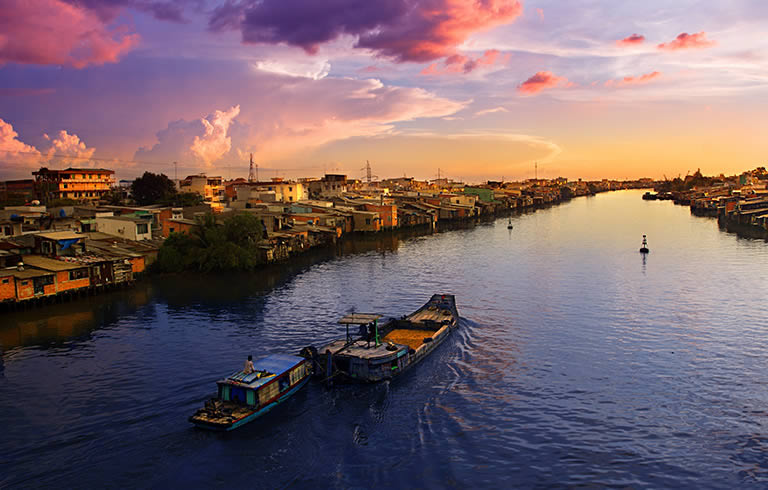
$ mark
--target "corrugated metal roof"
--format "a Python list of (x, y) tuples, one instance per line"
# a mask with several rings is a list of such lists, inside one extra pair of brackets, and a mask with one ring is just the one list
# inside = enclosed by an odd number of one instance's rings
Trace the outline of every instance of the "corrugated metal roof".
[(85, 235), (79, 234), (69, 231), (61, 231), (59, 232), (41, 233), (37, 234), (37, 236), (48, 239), (59, 240), (67, 240), (85, 238)]
[(28, 265), (51, 271), (65, 271), (83, 268), (85, 266), (81, 264), (75, 264), (40, 256), (32, 255), (26, 255), (21, 258), (23, 262)]

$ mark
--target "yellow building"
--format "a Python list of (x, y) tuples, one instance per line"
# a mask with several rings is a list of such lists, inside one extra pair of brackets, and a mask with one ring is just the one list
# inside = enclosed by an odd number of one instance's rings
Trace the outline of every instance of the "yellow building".
[(92, 169), (84, 168), (70, 168), (63, 170), (50, 170), (46, 168), (42, 168), (34, 173), (36, 191), (43, 201), (58, 199), (89, 200), (96, 200), (101, 198), (110, 191), (115, 182), (113, 170), (97, 168)]
[(203, 197), (204, 202), (215, 208), (219, 208), (223, 207), (226, 200), (225, 187), (222, 177), (219, 176), (209, 177), (204, 174), (190, 175), (179, 183), (180, 192), (188, 192), (195, 193)]

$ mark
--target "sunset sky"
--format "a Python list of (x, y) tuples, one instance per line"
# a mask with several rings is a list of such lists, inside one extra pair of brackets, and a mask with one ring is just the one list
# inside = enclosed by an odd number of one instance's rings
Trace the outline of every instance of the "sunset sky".
[(768, 164), (768, 2), (761, 0), (703, 1), (511, 0), (0, 0), (0, 178), (29, 178), (36, 167), (96, 166), (116, 169), (119, 178), (131, 178), (147, 170), (173, 175), (173, 162), (178, 161), (179, 177), (199, 172), (228, 177), (246, 176), (251, 151), (263, 177), (321, 176), (326, 170), (361, 178), (367, 159), (378, 177), (410, 176), (429, 179), (441, 175), (470, 182), (532, 178), (536, 161), (540, 176), (594, 179), (676, 176), (700, 168), (704, 174), (734, 173)]

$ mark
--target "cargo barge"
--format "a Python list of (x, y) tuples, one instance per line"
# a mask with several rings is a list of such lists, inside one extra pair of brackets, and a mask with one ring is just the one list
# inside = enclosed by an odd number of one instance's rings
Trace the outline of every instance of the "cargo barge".
[[(338, 323), (346, 326), (347, 333), (345, 338), (337, 339), (318, 348), (306, 346), (300, 355), (313, 361), (315, 374), (330, 384), (336, 382), (377, 382), (391, 379), (401, 374), (433, 352), (459, 326), (459, 317), (454, 295), (435, 294), (426, 304), (411, 314), (398, 319), (390, 319), (380, 322), (382, 316), (375, 314), (355, 313), (344, 316)], [(356, 327), (357, 331), (350, 332), (350, 327)]]

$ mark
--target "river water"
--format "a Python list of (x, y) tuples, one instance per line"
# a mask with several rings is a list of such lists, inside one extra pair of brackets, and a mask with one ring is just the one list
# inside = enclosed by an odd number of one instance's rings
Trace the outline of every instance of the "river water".
[[(368, 488), (521, 487), (587, 485), (650, 487), (696, 486), (726, 488), (768, 480), (768, 244), (721, 232), (714, 219), (698, 218), (670, 202), (642, 202), (640, 191), (623, 191), (576, 199), (563, 205), (513, 217), (513, 231), (504, 219), (420, 237), (374, 239), (347, 245), (344, 250), (311, 256), (289, 267), (252, 276), (203, 278), (167, 277), (145, 281), (135, 289), (0, 317), (0, 487), (81, 487)], [(435, 292), (455, 293), (462, 318), (460, 329), (427, 360), (394, 382), (329, 390), (313, 383), (272, 413), (228, 435), (193, 429), (185, 419), (215, 391), (215, 380), (240, 368), (247, 354), (292, 352), (342, 335), (336, 320), (350, 310), (400, 315), (414, 311)], [(651, 252), (645, 259), (638, 252), (642, 235), (647, 233)]]

